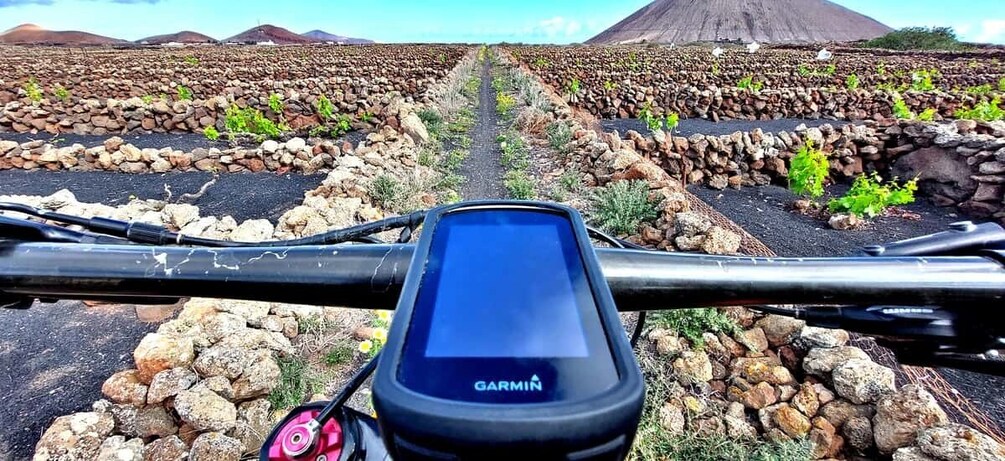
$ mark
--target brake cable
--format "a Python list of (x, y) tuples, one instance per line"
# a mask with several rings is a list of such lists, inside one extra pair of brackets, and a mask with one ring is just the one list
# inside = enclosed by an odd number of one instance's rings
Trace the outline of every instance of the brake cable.
[(403, 215), (336, 230), (298, 239), (258, 242), (236, 242), (189, 236), (171, 231), (162, 226), (139, 222), (129, 222), (101, 217), (87, 218), (42, 210), (23, 204), (0, 202), (0, 211), (10, 211), (64, 224), (79, 226), (91, 231), (125, 239), (133, 243), (157, 245), (186, 245), (208, 247), (269, 247), (292, 246), (327, 245), (357, 241), (368, 243), (380, 243), (379, 240), (367, 238), (373, 234), (401, 228), (415, 229), (424, 220), (426, 211), (422, 210)]

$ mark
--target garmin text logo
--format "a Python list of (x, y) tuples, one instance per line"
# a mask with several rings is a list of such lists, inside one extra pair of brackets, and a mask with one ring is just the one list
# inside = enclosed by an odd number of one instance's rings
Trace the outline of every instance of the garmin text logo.
[(473, 384), (476, 391), (483, 392), (538, 392), (543, 391), (542, 383), (537, 375), (533, 375), (529, 381), (510, 381), (506, 380), (492, 381), (478, 381)]

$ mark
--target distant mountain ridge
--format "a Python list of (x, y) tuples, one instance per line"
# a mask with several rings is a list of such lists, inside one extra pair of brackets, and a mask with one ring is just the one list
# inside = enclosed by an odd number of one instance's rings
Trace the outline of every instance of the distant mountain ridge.
[(43, 45), (88, 46), (117, 45), (127, 44), (131, 42), (80, 31), (51, 31), (34, 24), (21, 24), (0, 34), (0, 43), (5, 44), (32, 45), (32, 44)]
[(294, 33), (284, 28), (267, 24), (255, 27), (222, 41), (225, 43), (242, 43), (249, 44), (270, 42), (277, 45), (302, 44), (319, 42), (319, 40)]
[(183, 31), (172, 34), (157, 35), (135, 41), (140, 44), (159, 45), (170, 43), (197, 44), (202, 43), (217, 43), (217, 40), (209, 36), (199, 33), (191, 31)]
[(682, 44), (696, 42), (731, 41), (773, 43), (845, 42), (876, 38), (894, 30), (871, 18), (826, 0), (656, 0), (605, 31), (589, 40), (587, 44), (612, 44), (649, 42)]
[(367, 39), (349, 37), (332, 34), (321, 30), (313, 30), (301, 35), (325, 42), (332, 42), (348, 44), (371, 44), (375, 42)]

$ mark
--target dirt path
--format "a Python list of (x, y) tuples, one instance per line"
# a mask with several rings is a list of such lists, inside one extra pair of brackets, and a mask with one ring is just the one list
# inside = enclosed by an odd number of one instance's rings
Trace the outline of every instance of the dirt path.
[(504, 169), (500, 162), (501, 151), (496, 140), (499, 133), (499, 118), (497, 114), (495, 92), (492, 86), (492, 60), (487, 58), (482, 66), (477, 120), (472, 130), (472, 143), (469, 156), (460, 168), (460, 174), (468, 180), (462, 185), (460, 193), (464, 200), (493, 199), (501, 199), (506, 197), (506, 192), (502, 184)]
[[(923, 217), (919, 222), (892, 217), (880, 217), (866, 228), (852, 231), (838, 231), (830, 229), (826, 223), (787, 211), (786, 207), (797, 198), (788, 190), (775, 186), (717, 191), (702, 187), (693, 187), (689, 190), (724, 215), (752, 234), (781, 256), (794, 257), (826, 257), (850, 255), (866, 245), (887, 243), (945, 230), (949, 223), (966, 219), (954, 215), (950, 209), (936, 207), (923, 198), (904, 208)], [(859, 336), (852, 343), (865, 350), (879, 363), (897, 369), (899, 385), (915, 382), (928, 388), (954, 420), (977, 428), (1000, 440), (1005, 439), (1002, 424), (1005, 420), (1005, 397), (1000, 393), (1005, 386), (1005, 378), (951, 369), (932, 369), (906, 366), (898, 367), (892, 354), (868, 338)], [(848, 186), (837, 185), (828, 188), (828, 193), (842, 193)]]

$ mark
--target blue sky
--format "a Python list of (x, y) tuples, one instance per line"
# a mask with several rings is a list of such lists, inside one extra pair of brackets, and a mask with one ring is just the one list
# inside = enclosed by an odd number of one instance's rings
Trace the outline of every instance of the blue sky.
[[(233, 1), (205, 0), (0, 0), (0, 31), (25, 23), (34, 23), (51, 30), (77, 29), (130, 40), (182, 30), (194, 30), (219, 38), (226, 38), (261, 23), (279, 25), (299, 33), (318, 28), (332, 33), (373, 39), (382, 42), (487, 42), (568, 43), (585, 41), (646, 4), (648, 0), (322, 0), (255, 0)], [(1005, 8), (1002, 0), (835, 0), (840, 4), (873, 17), (895, 28), (916, 25), (945, 25), (955, 27), (963, 38), (970, 41), (1005, 43)]]

